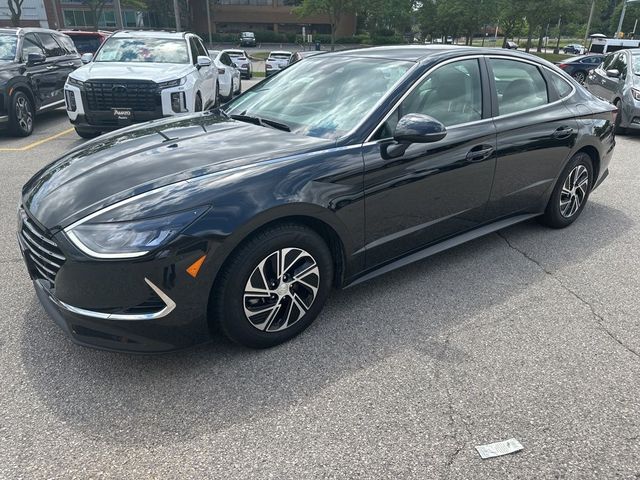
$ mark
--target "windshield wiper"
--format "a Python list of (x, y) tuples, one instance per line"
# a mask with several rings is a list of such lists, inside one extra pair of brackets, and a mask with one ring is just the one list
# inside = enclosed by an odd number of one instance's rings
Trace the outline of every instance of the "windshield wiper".
[(244, 114), (230, 114), (229, 117), (236, 120), (248, 122), (253, 123), (260, 126), (268, 126), (280, 130), (290, 132), (291, 128), (287, 125), (283, 123), (268, 119), (262, 118), (257, 116), (253, 116)]

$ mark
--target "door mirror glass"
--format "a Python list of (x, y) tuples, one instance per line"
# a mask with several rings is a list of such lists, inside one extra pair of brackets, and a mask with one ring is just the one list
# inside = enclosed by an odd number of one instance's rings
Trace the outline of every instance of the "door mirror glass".
[(81, 60), (83, 64), (87, 64), (91, 62), (93, 58), (93, 53), (85, 53), (81, 56)]
[(620, 77), (620, 73), (619, 70), (615, 69), (608, 69), (610, 70), (606, 70), (606, 73), (607, 77), (614, 78), (618, 78)]
[(202, 67), (208, 67), (212, 65), (212, 61), (209, 57), (201, 55), (197, 57), (197, 66), (201, 68)]
[(44, 54), (40, 53), (28, 53), (27, 62), (27, 63), (32, 65), (41, 64), (45, 62), (46, 61), (46, 57)]
[(430, 116), (422, 114), (411, 113), (404, 116), (397, 123), (393, 136), (396, 141), (400, 143), (429, 143), (438, 141), (442, 139), (446, 136), (446, 128), (442, 123)]

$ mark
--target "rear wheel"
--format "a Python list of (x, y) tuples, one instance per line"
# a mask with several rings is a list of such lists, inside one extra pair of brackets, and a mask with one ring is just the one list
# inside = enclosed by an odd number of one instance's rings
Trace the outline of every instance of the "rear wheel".
[(540, 219), (541, 223), (554, 228), (563, 228), (571, 224), (578, 218), (585, 206), (593, 184), (593, 166), (591, 158), (588, 154), (581, 152), (573, 156), (561, 174), (550, 198), (544, 214)]
[(197, 112), (201, 112), (203, 109), (203, 105), (201, 95), (199, 91), (196, 95), (195, 103), (194, 107), (194, 111)]
[(34, 106), (28, 95), (22, 91), (17, 91), (11, 96), (10, 103), (9, 126), (10, 132), (14, 135), (24, 137), (31, 135), (34, 125)]
[(219, 85), (217, 81), (216, 82), (215, 87), (214, 102), (212, 107), (214, 108), (218, 108), (220, 106), (220, 102)]
[(586, 79), (586, 75), (585, 72), (581, 71), (578, 71), (573, 74), (573, 78), (578, 82), (581, 84), (583, 84), (584, 83)]
[(77, 134), (81, 137), (85, 139), (90, 139), (98, 137), (101, 133), (96, 131), (91, 130), (87, 130), (76, 127), (74, 127)]
[(331, 287), (333, 275), (333, 261), (329, 250), (323, 239), (307, 227), (295, 224), (283, 224), (263, 231), (253, 236), (234, 253), (220, 275), (211, 299), (211, 309), (216, 323), (227, 337), (237, 343), (254, 348), (272, 347), (288, 340), (301, 332), (309, 326), (321, 311)]

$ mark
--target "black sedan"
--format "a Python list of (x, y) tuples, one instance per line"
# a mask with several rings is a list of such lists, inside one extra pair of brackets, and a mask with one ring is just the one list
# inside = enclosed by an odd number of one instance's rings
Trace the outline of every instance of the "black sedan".
[(614, 106), (595, 98), (553, 64), (516, 51), (443, 46), (383, 47), (333, 53), (307, 59), (262, 82), (218, 110), (153, 122), (117, 131), (83, 144), (41, 170), (23, 187), (19, 217), (19, 243), (38, 296), (51, 317), (78, 343), (116, 350), (158, 352), (194, 345), (220, 332), (246, 347), (269, 347), (288, 340), (308, 327), (320, 312), (331, 289), (353, 285), (464, 242), (534, 217), (552, 228), (567, 227), (579, 217), (592, 190), (606, 177), (614, 146)]
[(562, 69), (580, 83), (584, 83), (590, 71), (596, 69), (602, 62), (605, 56), (601, 54), (590, 54), (588, 55), (573, 57), (567, 59), (561, 62), (557, 63), (557, 66)]

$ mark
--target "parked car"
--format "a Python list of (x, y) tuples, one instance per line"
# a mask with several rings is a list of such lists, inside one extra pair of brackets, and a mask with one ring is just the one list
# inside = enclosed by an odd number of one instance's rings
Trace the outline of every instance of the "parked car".
[(307, 58), (318, 55), (319, 54), (327, 53), (327, 51), (309, 50), (307, 51), (300, 51), (293, 53), (289, 59), (289, 65), (291, 65), (305, 58)]
[(70, 37), (74, 43), (78, 52), (81, 54), (89, 53), (94, 54), (101, 45), (111, 34), (111, 32), (103, 31), (92, 31), (70, 30), (61, 31)]
[(11, 134), (18, 136), (28, 136), (32, 133), (36, 114), (64, 105), (64, 86), (67, 75), (81, 65), (80, 57), (71, 39), (64, 34), (53, 30), (38, 28), (0, 28), (0, 127), (8, 127)]
[(102, 133), (132, 124), (188, 112), (200, 111), (218, 103), (218, 71), (199, 37), (190, 33), (139, 31), (119, 31), (110, 36), (103, 44), (94, 57), (89, 54), (83, 55), (83, 60), (88, 56), (89, 63), (70, 74), (64, 89), (68, 116), (78, 135), (84, 138), (92, 138)]
[(241, 32), (240, 37), (240, 47), (255, 47), (257, 44), (255, 36), (256, 35), (252, 32)]
[(562, 69), (580, 83), (584, 83), (588, 75), (589, 71), (595, 69), (603, 61), (604, 55), (598, 54), (589, 54), (582, 56), (572, 57), (557, 63), (558, 67)]
[(586, 88), (595, 95), (614, 104), (618, 111), (616, 118), (616, 128), (618, 133), (624, 133), (628, 130), (640, 130), (640, 48), (621, 50), (607, 54), (601, 64), (588, 75), (585, 84)]
[(242, 77), (250, 80), (253, 76), (251, 57), (247, 53), (245, 50), (228, 49), (222, 51), (227, 54), (228, 54), (238, 70), (240, 71)]
[(563, 47), (563, 53), (568, 54), (578, 55), (582, 55), (586, 52), (586, 48), (582, 45), (576, 44), (570, 44)]
[(211, 51), (210, 53), (218, 72), (219, 95), (222, 101), (226, 102), (241, 92), (241, 76), (240, 72), (236, 67), (230, 56), (223, 51)]
[(293, 54), (289, 51), (271, 51), (265, 62), (265, 76), (269, 76), (276, 73), (285, 68), (289, 65), (289, 60)]
[(518, 45), (516, 42), (512, 41), (508, 41), (504, 44), (503, 48), (509, 49), (513, 49), (517, 50), (518, 49)]
[(38, 296), (45, 309), (73, 340), (81, 344), (116, 350), (159, 352), (208, 340), (219, 331), (242, 345), (261, 348), (276, 345), (304, 331), (319, 314), (331, 290), (356, 284), (467, 241), (532, 218), (554, 228), (568, 227), (581, 215), (591, 191), (606, 178), (614, 147), (614, 106), (596, 98), (549, 62), (517, 52), (487, 48), (392, 46), (329, 53), (297, 63), (231, 101), (222, 109), (149, 123), (105, 135), (62, 156), (32, 177), (22, 189), (18, 227), (20, 247)]

